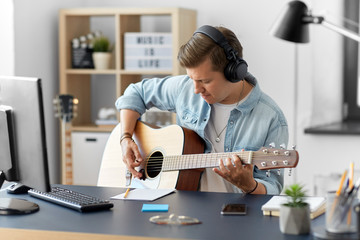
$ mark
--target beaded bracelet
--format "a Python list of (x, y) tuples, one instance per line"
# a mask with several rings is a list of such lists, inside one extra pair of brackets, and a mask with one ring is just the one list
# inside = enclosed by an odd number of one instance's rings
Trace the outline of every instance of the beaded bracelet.
[(253, 188), (255, 189), (253, 189), (249, 192), (246, 193), (249, 194), (250, 194), (256, 190), (258, 186), (258, 181), (255, 180), (256, 184), (257, 185)]

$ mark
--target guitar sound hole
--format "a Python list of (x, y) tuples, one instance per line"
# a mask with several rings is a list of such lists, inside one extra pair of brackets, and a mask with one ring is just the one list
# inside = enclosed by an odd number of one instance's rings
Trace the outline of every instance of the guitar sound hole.
[(148, 174), (149, 178), (154, 178), (161, 172), (163, 159), (163, 155), (161, 152), (157, 151), (158, 152), (155, 152), (149, 157), (146, 168), (147, 176)]

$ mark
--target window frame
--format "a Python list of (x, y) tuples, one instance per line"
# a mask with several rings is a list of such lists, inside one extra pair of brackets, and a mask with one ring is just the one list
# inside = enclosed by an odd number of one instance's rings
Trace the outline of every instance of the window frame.
[[(359, 47), (359, 43), (354, 40), (345, 37), (344, 42), (344, 68), (343, 97), (344, 111), (343, 115), (344, 121), (360, 121), (360, 107), (357, 102), (358, 91), (359, 71)], [(345, 3), (344, 14), (346, 19), (349, 19), (355, 22), (359, 23), (359, 0), (346, 0)], [(359, 31), (359, 27), (345, 23), (345, 28), (355, 32)], [(358, 53), (358, 54), (354, 54), (354, 52)]]

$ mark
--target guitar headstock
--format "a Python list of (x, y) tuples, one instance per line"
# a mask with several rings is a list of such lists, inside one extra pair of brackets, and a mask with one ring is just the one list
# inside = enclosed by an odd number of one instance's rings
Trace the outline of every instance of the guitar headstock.
[(255, 152), (254, 151), (254, 156), (252, 158), (252, 164), (256, 165), (260, 170), (266, 170), (284, 168), (294, 168), (297, 166), (299, 159), (299, 155), (297, 151), (295, 150), (291, 150), (271, 148), (262, 147), (261, 149)]
[(78, 99), (74, 98), (72, 95), (66, 94), (63, 94), (59, 95), (53, 100), (54, 106), (56, 112), (54, 117), (58, 117), (62, 120), (66, 122), (70, 122), (76, 115), (76, 106), (78, 103)]

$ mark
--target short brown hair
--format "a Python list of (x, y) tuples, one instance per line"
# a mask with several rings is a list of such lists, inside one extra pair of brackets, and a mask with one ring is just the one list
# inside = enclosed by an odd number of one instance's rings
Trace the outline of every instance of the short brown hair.
[[(178, 55), (178, 59), (181, 66), (187, 68), (191, 68), (196, 67), (204, 61), (209, 56), (213, 66), (213, 70), (223, 72), (225, 67), (228, 63), (224, 50), (216, 43), (210, 38), (204, 34), (197, 33), (192, 36), (188, 42), (180, 47)], [(238, 39), (234, 33), (230, 30), (224, 27), (214, 27), (218, 30), (223, 34), (232, 48), (238, 52), (238, 56), (242, 58), (242, 53), (243, 49)]]

